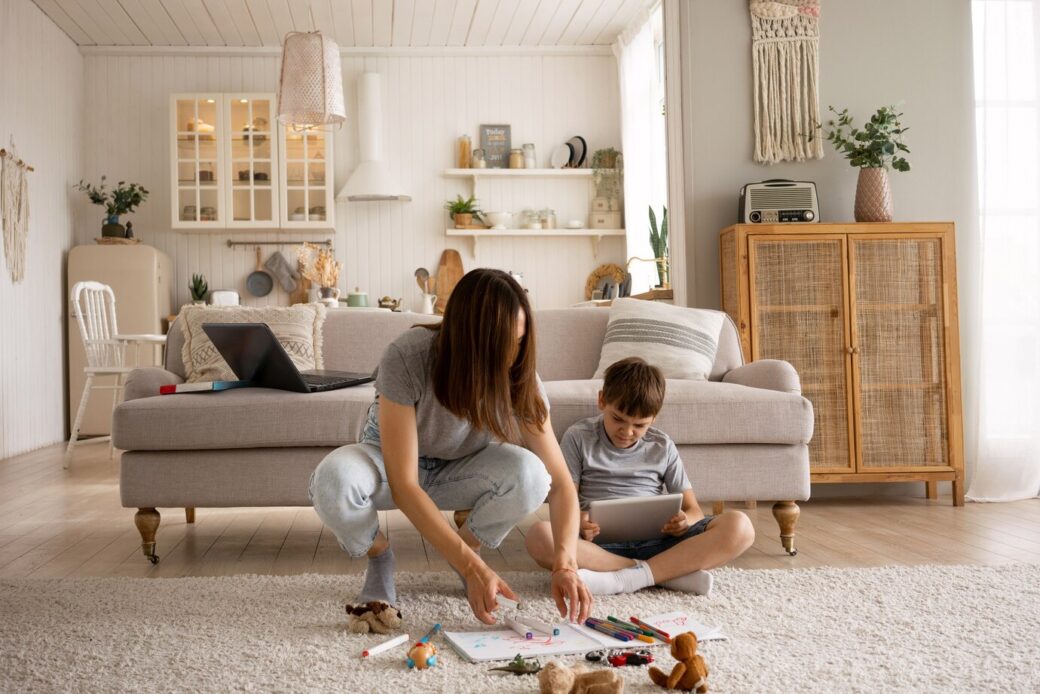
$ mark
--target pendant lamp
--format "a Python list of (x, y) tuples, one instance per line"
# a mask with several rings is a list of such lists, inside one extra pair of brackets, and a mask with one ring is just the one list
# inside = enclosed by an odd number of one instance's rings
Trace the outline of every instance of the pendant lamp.
[(314, 129), (327, 129), (333, 125), (339, 126), (346, 119), (339, 48), (335, 42), (323, 36), (320, 31), (310, 32), (291, 32), (285, 35), (278, 92), (278, 121), (297, 130)]

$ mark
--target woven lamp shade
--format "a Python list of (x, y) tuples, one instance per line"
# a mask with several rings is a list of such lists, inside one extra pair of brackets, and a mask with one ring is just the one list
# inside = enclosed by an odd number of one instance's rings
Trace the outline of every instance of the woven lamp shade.
[(317, 32), (291, 32), (285, 36), (278, 92), (278, 121), (298, 129), (325, 128), (342, 123), (346, 118), (342, 84), (342, 76), (340, 56), (337, 44)]

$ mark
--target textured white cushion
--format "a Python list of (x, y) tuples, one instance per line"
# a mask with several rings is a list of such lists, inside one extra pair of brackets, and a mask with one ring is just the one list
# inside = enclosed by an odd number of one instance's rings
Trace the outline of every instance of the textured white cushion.
[(661, 370), (667, 379), (706, 380), (712, 369), (724, 316), (723, 312), (701, 309), (679, 307), (659, 302), (623, 298), (613, 301), (597, 370), (593, 378), (602, 378), (605, 371), (611, 364), (628, 357), (640, 357)]
[(181, 353), (187, 382), (222, 380), (234, 380), (235, 376), (203, 330), (202, 325), (206, 323), (264, 323), (268, 325), (299, 370), (322, 369), (322, 327), (325, 317), (325, 305), (316, 304), (298, 304), (291, 307), (256, 307), (187, 305), (182, 308), (178, 318), (184, 340)]

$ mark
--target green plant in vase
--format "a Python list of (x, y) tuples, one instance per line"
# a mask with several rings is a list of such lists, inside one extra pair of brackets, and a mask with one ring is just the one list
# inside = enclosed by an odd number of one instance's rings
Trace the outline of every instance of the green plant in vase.
[(193, 302), (197, 304), (204, 303), (208, 292), (208, 284), (203, 275), (197, 274), (193, 274), (189, 288)]
[(124, 181), (119, 181), (116, 187), (110, 190), (106, 187), (106, 176), (102, 175), (99, 186), (95, 186), (82, 180), (76, 185), (75, 189), (86, 193), (91, 202), (105, 207), (107, 216), (102, 232), (102, 236), (125, 236), (125, 230), (119, 223), (119, 216), (131, 213), (148, 198), (149, 191), (141, 185), (134, 183), (128, 184)]
[(482, 213), (474, 196), (464, 199), (461, 195), (457, 195), (456, 199), (447, 201), (445, 206), (451, 217), (454, 221), (456, 228), (464, 228), (472, 224), (473, 218), (483, 224)]
[[(900, 120), (903, 114), (893, 106), (882, 106), (861, 129), (855, 127), (847, 108), (839, 111), (830, 105), (829, 109), (837, 118), (829, 120), (825, 126), (818, 123), (816, 128), (853, 166), (860, 169), (857, 187), (854, 213), (857, 222), (887, 222), (892, 220), (892, 202), (887, 171), (891, 168), (900, 172), (909, 172), (911, 167), (904, 155), (911, 150), (902, 142), (902, 136), (909, 129), (902, 127)], [(814, 133), (808, 137), (810, 141), (815, 137)]]
[(658, 230), (657, 219), (653, 208), (649, 205), (650, 237), (650, 242), (656, 261), (660, 287), (666, 289), (670, 287), (669, 274), (668, 235), (668, 218), (667, 207), (663, 206), (660, 230)]

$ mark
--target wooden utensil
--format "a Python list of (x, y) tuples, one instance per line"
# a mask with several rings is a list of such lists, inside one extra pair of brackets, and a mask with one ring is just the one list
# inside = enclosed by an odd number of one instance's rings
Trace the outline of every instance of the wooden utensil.
[[(308, 303), (310, 298), (310, 291), (312, 284), (310, 280), (301, 275), (296, 281), (296, 289), (290, 295), (290, 305), (301, 303)], [(298, 275), (300, 268), (299, 261), (297, 261)]]
[(415, 277), (420, 290), (424, 293), (429, 293), (428, 286), (428, 281), (430, 276), (428, 270), (420, 266), (415, 272)]
[(438, 298), (435, 307), (435, 311), (438, 315), (442, 315), (451, 293), (464, 274), (461, 258), (458, 252), (453, 249), (446, 249), (442, 254), (437, 271), (436, 280), (437, 294)]

